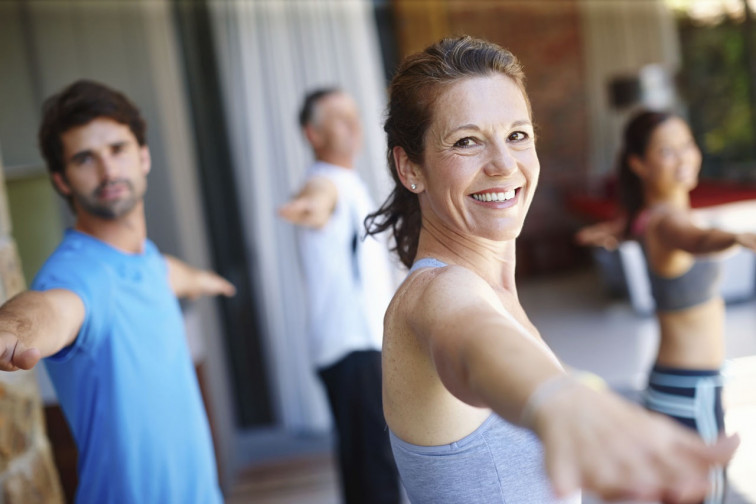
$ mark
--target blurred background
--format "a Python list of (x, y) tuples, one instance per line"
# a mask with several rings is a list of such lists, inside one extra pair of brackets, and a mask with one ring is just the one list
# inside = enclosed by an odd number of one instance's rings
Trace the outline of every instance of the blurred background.
[[(590, 323), (574, 330), (594, 336), (638, 327), (637, 334), (624, 339), (642, 348), (623, 368), (607, 364), (628, 354), (618, 347), (586, 340), (578, 346), (543, 335), (581, 366), (598, 369), (618, 387), (636, 388), (654, 347), (642, 291), (634, 290), (632, 257), (578, 248), (572, 237), (579, 226), (614, 216), (614, 163), (622, 124), (638, 106), (673, 109), (689, 121), (704, 155), (703, 178), (693, 202), (719, 224), (752, 228), (756, 215), (752, 210), (728, 210), (730, 203), (756, 203), (756, 0), (3, 0), (0, 4), (0, 156), (6, 188), (0, 221), (6, 220), (0, 256), (6, 296), (10, 277), (27, 284), (73, 221), (63, 201), (53, 192), (35, 142), (42, 100), (78, 78), (92, 78), (124, 91), (143, 110), (153, 162), (146, 202), (149, 237), (163, 250), (195, 265), (212, 268), (231, 280), (240, 292), (235, 298), (184, 303), (182, 308), (215, 439), (222, 485), (227, 495), (239, 498), (241, 486), (280, 479), (282, 470), (264, 472), (279, 462), (330, 452), (330, 420), (323, 393), (312, 371), (305, 338), (305, 307), (293, 227), (276, 218), (276, 209), (298, 188), (311, 157), (295, 119), (306, 90), (336, 84), (353, 95), (361, 108), (366, 146), (357, 166), (379, 202), (387, 196), (389, 184), (382, 127), (387, 83), (401, 58), (445, 36), (465, 34), (486, 38), (513, 51), (524, 64), (537, 130), (543, 178), (518, 246), (518, 274), (535, 313), (545, 328), (554, 320), (556, 334), (575, 316)], [(75, 449), (47, 378), (41, 368), (34, 376), (42, 399), (26, 399), (33, 409), (39, 400), (65, 495), (75, 488)], [(732, 259), (728, 297), (736, 309), (752, 312), (756, 277), (752, 254)], [(23, 408), (12, 405), (0, 395), (0, 440), (25, 433)], [(0, 450), (0, 486), (7, 481), (24, 447)], [(756, 353), (752, 343), (756, 319), (746, 318), (737, 358)], [(317, 479), (327, 486), (333, 477), (309, 466), (302, 470), (312, 476), (290, 486)], [(0, 392), (18, 387), (2, 376)], [(607, 310), (625, 310), (619, 319), (606, 318)], [(575, 307), (575, 295), (586, 301)]]

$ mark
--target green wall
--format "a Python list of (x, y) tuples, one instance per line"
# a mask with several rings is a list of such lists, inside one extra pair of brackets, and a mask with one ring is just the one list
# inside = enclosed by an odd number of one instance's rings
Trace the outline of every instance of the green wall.
[(63, 233), (63, 225), (60, 213), (62, 207), (46, 173), (42, 174), (7, 180), (6, 184), (14, 237), (16, 239), (25, 279), (28, 286), (38, 270), (60, 241)]

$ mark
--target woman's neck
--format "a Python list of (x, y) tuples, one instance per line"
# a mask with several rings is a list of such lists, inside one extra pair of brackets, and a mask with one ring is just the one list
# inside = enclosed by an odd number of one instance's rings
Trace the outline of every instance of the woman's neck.
[(473, 271), (493, 286), (516, 292), (515, 283), (515, 271), (516, 259), (514, 239), (504, 242), (498, 242), (456, 233), (438, 226), (424, 219), (420, 233), (416, 258), (427, 257), (432, 257), (448, 264), (452, 264), (464, 267)]
[(646, 191), (644, 199), (646, 208), (650, 209), (651, 208), (663, 206), (670, 206), (681, 209), (689, 209), (691, 208), (689, 191), (680, 189), (682, 190), (677, 190), (664, 192), (652, 191), (653, 190)]

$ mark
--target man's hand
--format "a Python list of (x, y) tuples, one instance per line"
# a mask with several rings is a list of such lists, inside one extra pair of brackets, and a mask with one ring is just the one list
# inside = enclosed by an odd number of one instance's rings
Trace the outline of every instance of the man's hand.
[(214, 296), (218, 295), (231, 296), (235, 295), (236, 289), (232, 284), (222, 277), (211, 271), (197, 269), (178, 259), (169, 255), (164, 255), (168, 266), (169, 282), (174, 293), (179, 298), (197, 299), (202, 296)]
[(45, 291), (25, 291), (15, 296), (0, 307), (0, 370), (5, 371), (28, 370), (35, 366), (41, 358), (52, 355), (75, 341), (85, 317), (85, 308), (81, 299), (74, 292), (64, 289), (53, 289)]
[(33, 368), (41, 358), (41, 352), (36, 348), (27, 348), (15, 335), (5, 332), (0, 333), (0, 370), (5, 371), (16, 371), (21, 369), (26, 370)]
[(236, 295), (236, 289), (234, 285), (216, 273), (209, 271), (197, 270), (196, 277), (196, 290), (188, 296), (191, 300), (203, 296), (211, 296), (222, 295), (228, 297)]

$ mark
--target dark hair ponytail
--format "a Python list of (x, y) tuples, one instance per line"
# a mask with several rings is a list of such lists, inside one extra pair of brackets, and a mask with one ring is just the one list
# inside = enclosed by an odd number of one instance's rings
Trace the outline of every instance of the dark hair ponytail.
[(644, 157), (651, 137), (656, 128), (661, 124), (675, 115), (668, 112), (640, 111), (627, 124), (624, 131), (623, 144), (618, 161), (619, 202), (625, 211), (627, 220), (625, 230), (625, 237), (630, 237), (633, 224), (644, 205), (644, 195), (642, 179), (630, 167), (630, 156)]

